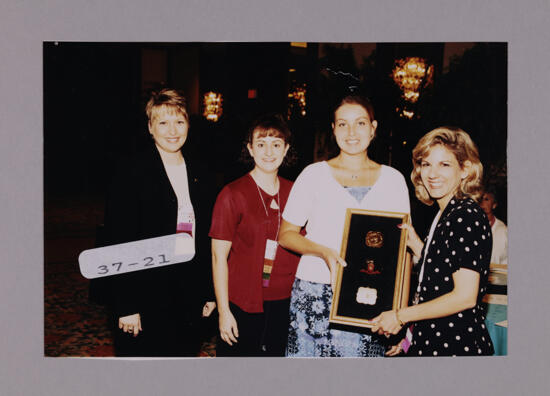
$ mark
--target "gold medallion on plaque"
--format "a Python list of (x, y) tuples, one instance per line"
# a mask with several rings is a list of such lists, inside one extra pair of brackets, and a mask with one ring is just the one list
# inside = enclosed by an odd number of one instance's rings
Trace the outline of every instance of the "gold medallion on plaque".
[(377, 231), (368, 231), (365, 238), (365, 242), (366, 246), (375, 248), (379, 248), (383, 246), (383, 235), (381, 232)]

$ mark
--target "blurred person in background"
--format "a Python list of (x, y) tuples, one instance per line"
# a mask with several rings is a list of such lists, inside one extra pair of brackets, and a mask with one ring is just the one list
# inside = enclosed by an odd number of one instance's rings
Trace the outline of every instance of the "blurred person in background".
[(480, 203), (481, 207), (489, 219), (493, 236), (493, 241), (491, 259), (490, 263), (508, 265), (508, 245), (507, 226), (499, 219), (495, 217), (494, 211), (498, 204), (496, 190), (493, 186), (489, 186), (485, 190)]

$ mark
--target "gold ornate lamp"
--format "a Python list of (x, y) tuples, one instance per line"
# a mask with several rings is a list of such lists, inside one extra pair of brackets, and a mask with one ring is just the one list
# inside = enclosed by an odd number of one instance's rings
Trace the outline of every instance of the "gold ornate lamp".
[[(402, 96), (407, 102), (415, 104), (419, 98), (421, 89), (433, 84), (433, 65), (429, 65), (424, 58), (416, 57), (407, 57), (407, 58), (396, 60), (395, 65), (392, 71), (391, 76), (402, 92)], [(407, 118), (412, 118), (415, 112), (405, 109), (401, 109), (400, 115)]]
[(288, 97), (290, 102), (289, 107), (289, 117), (293, 109), (297, 106), (301, 116), (306, 116), (306, 84), (302, 84), (301, 86), (296, 86), (290, 93), (289, 91)]
[(204, 108), (203, 115), (206, 119), (210, 121), (217, 122), (223, 113), (223, 99), (221, 94), (211, 91), (204, 94), (203, 99), (203, 106)]

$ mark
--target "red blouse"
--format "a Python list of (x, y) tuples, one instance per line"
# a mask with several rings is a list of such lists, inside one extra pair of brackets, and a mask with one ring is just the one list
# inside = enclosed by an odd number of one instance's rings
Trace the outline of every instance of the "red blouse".
[[(214, 208), (209, 236), (214, 239), (225, 240), (232, 242), (228, 260), (228, 286), (229, 300), (243, 310), (250, 313), (263, 312), (263, 300), (278, 300), (289, 298), (299, 259), (297, 255), (283, 248), (278, 246), (268, 287), (262, 287), (262, 275), (266, 243), (267, 238), (276, 240), (279, 216), (282, 223), (282, 214), (292, 186), (292, 182), (280, 177), (279, 197), (270, 195), (258, 187), (250, 174), (246, 175), (225, 186), (218, 196)], [(280, 210), (271, 208), (272, 199), (276, 201), (278, 197)], [(268, 213), (266, 217), (266, 208)]]

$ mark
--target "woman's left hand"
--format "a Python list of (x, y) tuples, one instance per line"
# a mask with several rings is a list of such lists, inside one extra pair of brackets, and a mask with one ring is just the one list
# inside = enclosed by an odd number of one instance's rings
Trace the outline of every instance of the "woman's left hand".
[(397, 315), (396, 311), (386, 311), (382, 313), (373, 319), (374, 325), (371, 329), (372, 332), (378, 332), (378, 334), (384, 334), (387, 338), (391, 334), (397, 334), (401, 330), (402, 326), (397, 319)]
[(208, 301), (210, 302), (206, 302), (203, 308), (202, 315), (202, 317), (209, 317), (213, 311), (216, 307), (216, 302), (214, 301)]
[(385, 354), (387, 356), (395, 356), (400, 354), (403, 352), (403, 348), (402, 346), (405, 339), (402, 339), (397, 345), (393, 345)]

